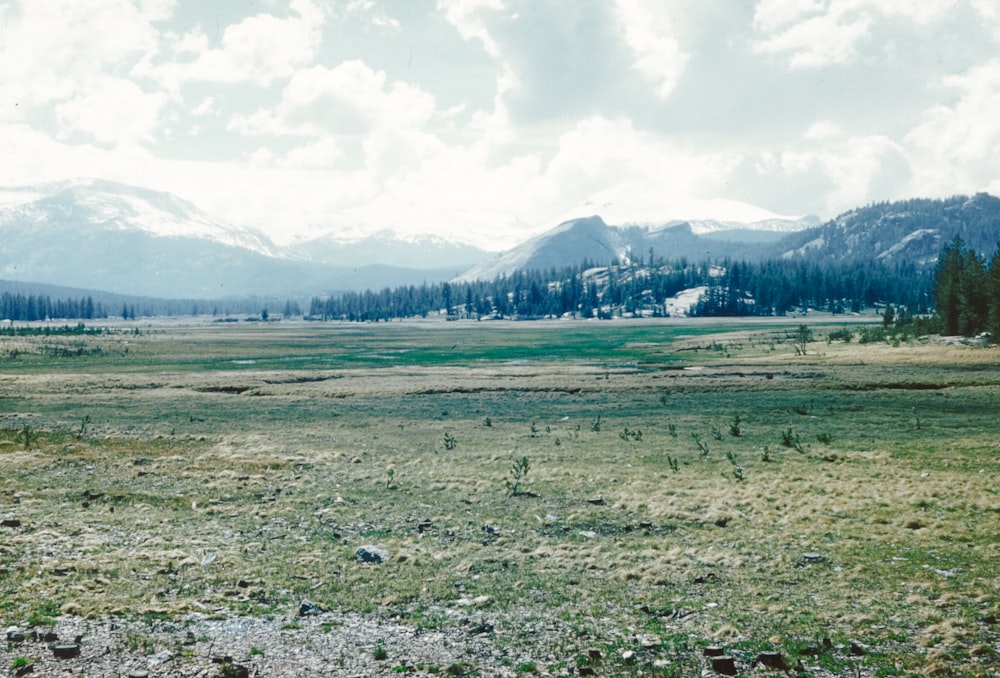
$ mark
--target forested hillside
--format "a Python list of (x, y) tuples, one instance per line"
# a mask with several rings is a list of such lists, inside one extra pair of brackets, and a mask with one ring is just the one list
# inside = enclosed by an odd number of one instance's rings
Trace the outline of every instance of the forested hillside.
[(694, 306), (681, 310), (688, 315), (717, 316), (783, 315), (797, 309), (816, 308), (836, 313), (855, 312), (879, 304), (891, 304), (914, 313), (927, 313), (931, 306), (931, 272), (911, 265), (891, 265), (869, 262), (842, 264), (774, 261), (760, 263), (726, 260), (715, 263), (644, 261), (640, 258), (634, 262), (599, 266), (591, 262), (557, 271), (520, 271), (492, 281), (455, 282), (436, 285), (409, 286), (312, 299), (309, 313), (316, 318), (361, 321), (375, 321), (443, 313), (454, 318), (498, 318), (529, 319), (555, 317), (667, 316), (677, 312), (676, 296), (687, 291)]

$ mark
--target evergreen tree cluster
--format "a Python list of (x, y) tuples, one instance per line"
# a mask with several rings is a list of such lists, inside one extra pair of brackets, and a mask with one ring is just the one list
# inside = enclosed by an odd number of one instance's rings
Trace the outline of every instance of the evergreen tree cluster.
[(988, 264), (973, 248), (967, 248), (962, 236), (956, 236), (941, 252), (934, 275), (933, 290), (938, 315), (941, 319), (943, 332), (948, 335), (974, 336), (985, 331), (1000, 338), (1000, 247), (996, 251)]
[(646, 260), (600, 266), (588, 261), (560, 270), (519, 271), (492, 281), (457, 282), (385, 288), (380, 291), (351, 292), (311, 300), (310, 315), (318, 320), (381, 321), (442, 313), (451, 318), (494, 318), (527, 319), (562, 317), (667, 316), (666, 301), (683, 290), (699, 287), (707, 288), (691, 314), (709, 316), (783, 315), (795, 309), (812, 308), (842, 313), (890, 303), (916, 314), (929, 312), (931, 273), (910, 265), (891, 265), (869, 262), (843, 263), (813, 263), (798, 261), (729, 261), (693, 263), (683, 259), (669, 263), (651, 256)]
[(92, 319), (108, 317), (103, 303), (97, 302), (90, 296), (78, 298), (58, 298), (54, 300), (47, 295), (28, 295), (4, 291), (0, 296), (0, 319), (14, 321), (36, 321), (55, 318)]

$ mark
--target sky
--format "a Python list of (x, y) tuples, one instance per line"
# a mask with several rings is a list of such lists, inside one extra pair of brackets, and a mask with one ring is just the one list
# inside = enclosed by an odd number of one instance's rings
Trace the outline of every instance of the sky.
[(1000, 1), (984, 0), (0, 0), (0, 186), (18, 186), (92, 176), (172, 192), (223, 220), (260, 229), (281, 243), (326, 231), (348, 239), (388, 229), (403, 234), (435, 234), (502, 250), (551, 227), (597, 193), (655, 197), (663, 205), (717, 200), (744, 201), (776, 214), (832, 216), (874, 201), (1000, 191)]

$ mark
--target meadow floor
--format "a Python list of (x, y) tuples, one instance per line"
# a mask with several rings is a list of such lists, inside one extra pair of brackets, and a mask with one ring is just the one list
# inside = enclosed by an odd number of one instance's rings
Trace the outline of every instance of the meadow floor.
[[(712, 675), (711, 647), (727, 654), (740, 675), (869, 676), (993, 676), (1000, 671), (1000, 350), (923, 340), (858, 344), (826, 340), (843, 322), (810, 325), (815, 339), (800, 356), (791, 339), (801, 319), (753, 323), (680, 321), (511, 323), (425, 322), (381, 324), (176, 322), (81, 335), (0, 337), (0, 630), (6, 630), (0, 670), (15, 675), (157, 676), (320, 675)], [(358, 562), (357, 549), (371, 545), (389, 552), (385, 563)]]

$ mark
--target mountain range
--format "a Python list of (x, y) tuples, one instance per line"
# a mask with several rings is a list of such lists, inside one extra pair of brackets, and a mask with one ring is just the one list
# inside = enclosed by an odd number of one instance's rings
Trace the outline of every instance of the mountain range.
[(216, 220), (194, 205), (168, 193), (101, 180), (85, 179), (28, 187), (0, 189), (0, 280), (47, 284), (151, 297), (205, 299), (258, 295), (306, 298), (359, 290), (458, 280), (490, 280), (523, 269), (555, 269), (587, 261), (605, 263), (654, 257), (666, 260), (774, 259), (843, 262), (870, 260), (927, 266), (934, 263), (943, 245), (957, 235), (985, 257), (1000, 244), (1000, 199), (983, 193), (940, 200), (919, 199), (859, 207), (822, 224), (816, 216), (786, 217), (737, 201), (678, 201), (662, 197), (652, 186), (623, 185), (595, 195), (572, 211), (557, 226), (499, 255), (434, 236), (404, 239), (387, 232), (348, 241), (325, 232), (280, 247), (262, 232)]

